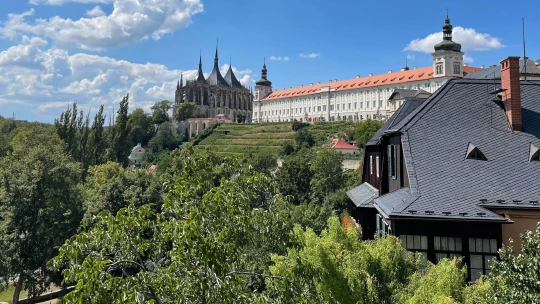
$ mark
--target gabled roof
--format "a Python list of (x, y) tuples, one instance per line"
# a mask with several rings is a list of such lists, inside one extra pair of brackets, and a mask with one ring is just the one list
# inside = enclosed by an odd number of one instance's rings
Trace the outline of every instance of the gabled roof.
[[(292, 97), (306, 96), (318, 94), (319, 89), (328, 87), (333, 91), (340, 91), (354, 90), (363, 88), (376, 87), (384, 85), (394, 85), (415, 81), (433, 79), (433, 66), (403, 71), (394, 72), (389, 74), (383, 74), (332, 82), (328, 83), (313, 84), (313, 85), (274, 91), (263, 99), (262, 101), (267, 101), (277, 99)], [(476, 67), (463, 66), (463, 73), (471, 73), (481, 69)]]
[(425, 95), (429, 96), (431, 93), (421, 89), (417, 90), (401, 89), (396, 89), (391, 95), (389, 98), (390, 100), (393, 99), (400, 99), (405, 98), (416, 97), (420, 95)]
[(336, 138), (334, 139), (332, 139), (332, 141), (330, 145), (330, 148), (335, 149), (346, 149), (355, 150), (359, 150), (359, 148), (348, 143), (340, 139)]
[[(496, 221), (508, 221), (503, 217), (489, 210), (498, 206), (502, 208), (540, 208), (540, 162), (529, 162), (531, 144), (540, 147), (540, 81), (521, 81), (522, 111), (523, 132), (512, 131), (509, 127), (505, 112), (491, 93), (502, 84), (496, 80), (456, 79), (448, 82), (398, 124), (387, 129), (382, 135), (400, 133), (403, 149), (403, 156), (411, 186), (384, 195), (375, 200), (376, 207), (380, 208), (388, 217), (416, 217), (465, 220)], [(470, 143), (482, 148), (482, 153), (487, 157), (486, 161), (465, 159)]]
[(400, 123), (404, 120), (406, 120), (410, 113), (412, 112), (425, 101), (428, 100), (425, 98), (406, 98), (404, 102), (389, 119), (376, 133), (365, 145), (374, 145), (378, 144), (380, 140), (382, 135), (390, 129), (391, 129), (396, 125)]
[[(501, 75), (500, 66), (496, 65), (485, 69), (482, 69), (472, 73), (466, 75), (464, 78), (469, 79), (500, 79)], [(526, 75), (531, 75), (540, 76), (540, 69), (533, 60), (528, 59), (526, 66)], [(523, 74), (525, 73), (525, 60), (522, 59), (519, 61), (520, 65), (520, 73)]]
[(240, 83), (234, 74), (232, 68), (232, 66), (229, 66), (229, 68), (224, 78), (227, 83), (232, 87), (243, 88), (242, 84)]
[(379, 191), (369, 183), (365, 182), (351, 190), (347, 191), (347, 195), (353, 202), (357, 207), (364, 207), (373, 208), (373, 200), (379, 196)]

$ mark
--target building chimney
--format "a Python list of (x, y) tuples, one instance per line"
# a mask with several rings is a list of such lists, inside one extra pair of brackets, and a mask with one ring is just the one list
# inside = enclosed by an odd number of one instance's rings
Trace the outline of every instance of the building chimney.
[(405, 68), (401, 68), (401, 71), (405, 71)]
[(332, 83), (332, 80), (329, 80), (329, 83)]
[(310, 86), (313, 86), (313, 83), (310, 83)]
[(335, 82), (337, 82), (337, 79), (335, 79)]
[(360, 79), (360, 75), (356, 75), (357, 80), (359, 77)]
[(501, 64), (501, 86), (504, 91), (502, 94), (502, 99), (504, 103), (507, 117), (511, 128), (514, 131), (522, 131), (521, 99), (519, 61), (520, 57), (514, 56), (510, 56), (500, 62)]
[(481, 69), (484, 69), (486, 67), (483, 65), (481, 65)]
[(317, 82), (317, 84), (320, 84), (320, 82)]
[(468, 63), (466, 63), (462, 64), (466, 67), (468, 67)]
[(373, 73), (369, 73), (370, 78), (372, 75), (373, 77)]
[(303, 87), (303, 84), (301, 84), (300, 87)]
[(416, 70), (417, 68), (417, 66), (413, 66), (413, 70)]
[(391, 74), (393, 71), (392, 70), (388, 70), (388, 74)]

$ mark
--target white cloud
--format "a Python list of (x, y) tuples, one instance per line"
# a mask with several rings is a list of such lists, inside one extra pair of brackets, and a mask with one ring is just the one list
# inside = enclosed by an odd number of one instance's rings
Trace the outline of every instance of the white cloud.
[(48, 5), (60, 5), (71, 2), (86, 4), (93, 3), (103, 3), (103, 4), (112, 2), (112, 0), (30, 0), (29, 3), (35, 5), (45, 4)]
[(474, 61), (473, 57), (471, 57), (465, 54), (463, 58), (463, 62), (465, 63), (469, 63), (469, 64), (474, 62)]
[(269, 60), (282, 61), (282, 60), (285, 61), (289, 61), (290, 58), (288, 56), (280, 57), (282, 56), (277, 57), (275, 56), (271, 56), (270, 55)]
[[(69, 102), (77, 101), (81, 107), (97, 109), (100, 104), (104, 104), (109, 114), (126, 93), (130, 93), (130, 106), (132, 110), (138, 107), (148, 111), (155, 102), (165, 99), (174, 100), (175, 87), (178, 80), (183, 76), (184, 80), (194, 79), (197, 74), (197, 69), (187, 70), (170, 69), (160, 64), (148, 63), (140, 64), (108, 57), (81, 53), (71, 54), (67, 51), (54, 47), (47, 48), (47, 42), (42, 39), (25, 37), (20, 45), (13, 46), (0, 53), (0, 104), (9, 103), (16, 104), (24, 102), (24, 106), (42, 117), (55, 117), (66, 107)], [(246, 86), (252, 85), (254, 81), (251, 69), (240, 69), (233, 66), (233, 71), (241, 83)], [(230, 66), (226, 64), (221, 66), (221, 70), (226, 72)], [(196, 62), (192, 65), (196, 68)]]
[(92, 9), (87, 11), (86, 14), (87, 16), (92, 17), (98, 17), (105, 16), (105, 14), (103, 10), (102, 10), (100, 6), (96, 6)]
[(320, 56), (320, 54), (316, 53), (312, 53), (308, 54), (300, 53), (300, 57), (307, 58), (316, 58)]
[(84, 17), (77, 20), (56, 16), (49, 19), (36, 19), (32, 21), (26, 20), (34, 15), (34, 8), (21, 14), (9, 14), (8, 19), (0, 30), (0, 34), (11, 39), (25, 34), (38, 35), (52, 40), (60, 47), (75, 46), (82, 49), (93, 50), (102, 50), (126, 45), (150, 38), (159, 39), (163, 35), (191, 25), (193, 16), (204, 11), (201, 0), (68, 0), (33, 0), (32, 4), (42, 4), (59, 5), (69, 2), (92, 3), (111, 3), (113, 7), (111, 15), (106, 15), (95, 8), (87, 13), (89, 17)]
[(410, 60), (415, 60), (415, 55), (413, 54), (407, 54), (407, 59)]
[[(462, 51), (474, 51), (494, 49), (502, 48), (503, 45), (498, 38), (493, 37), (489, 34), (485, 33), (478, 33), (475, 29), (469, 28), (458, 27), (453, 28), (453, 41), (462, 44)], [(425, 38), (412, 40), (404, 49), (406, 51), (413, 51), (429, 53), (434, 52), (434, 45), (442, 41), (443, 37), (442, 32), (438, 32), (429, 35)]]

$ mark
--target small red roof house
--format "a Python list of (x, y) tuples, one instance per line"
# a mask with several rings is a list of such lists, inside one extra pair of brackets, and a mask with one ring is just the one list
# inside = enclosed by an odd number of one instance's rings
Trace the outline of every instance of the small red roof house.
[(329, 148), (337, 150), (343, 154), (359, 154), (360, 150), (357, 146), (352, 145), (338, 138), (333, 138)]

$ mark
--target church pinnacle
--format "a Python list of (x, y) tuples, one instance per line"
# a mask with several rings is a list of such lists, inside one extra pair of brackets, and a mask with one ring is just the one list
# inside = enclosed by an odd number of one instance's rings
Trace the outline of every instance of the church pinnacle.
[(461, 45), (452, 41), (452, 36), (453, 26), (451, 25), (447, 9), (446, 14), (446, 16), (444, 24), (442, 27), (443, 37), (443, 41), (434, 46), (435, 50), (436, 51), (455, 51), (460, 52), (461, 50)]
[(198, 72), (197, 79), (195, 80), (205, 82), (205, 78), (203, 73), (202, 70), (202, 51), (200, 55), (200, 56)]

